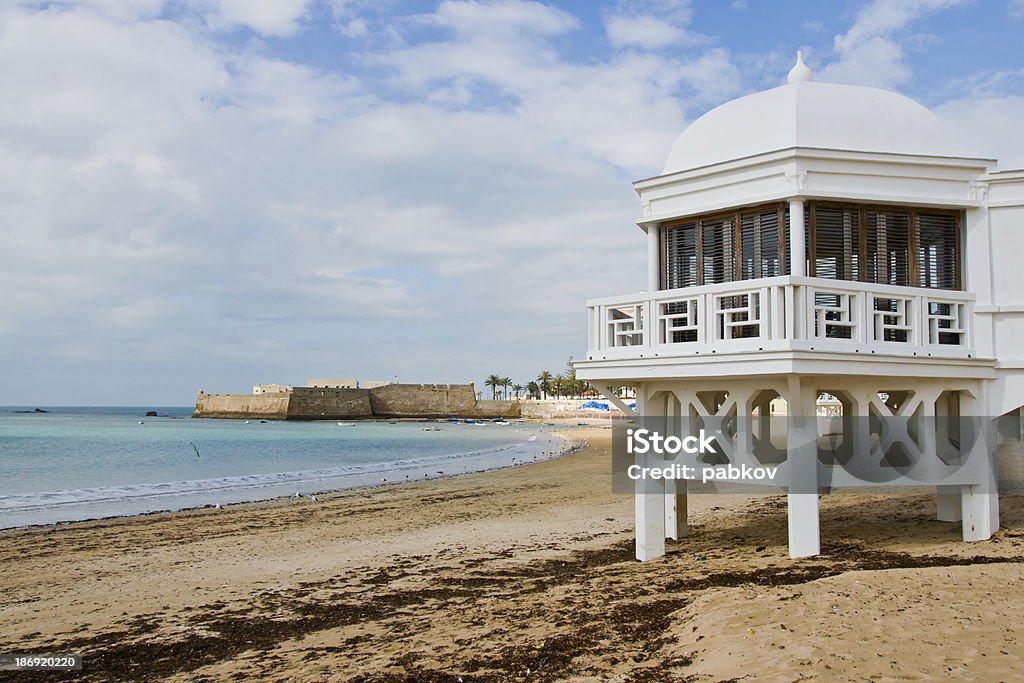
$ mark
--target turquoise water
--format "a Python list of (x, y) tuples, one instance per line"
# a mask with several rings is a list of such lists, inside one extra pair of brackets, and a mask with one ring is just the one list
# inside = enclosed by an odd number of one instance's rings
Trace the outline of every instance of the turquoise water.
[(144, 417), (147, 408), (46, 408), (47, 413), (23, 413), (33, 408), (0, 408), (0, 528), (97, 518), (253, 500), (491, 469), (546, 457), (561, 449), (561, 441), (534, 425), (433, 423), (442, 431), (424, 431), (424, 423), (338, 422), (291, 422), (191, 419), (191, 408), (157, 408), (160, 417)]

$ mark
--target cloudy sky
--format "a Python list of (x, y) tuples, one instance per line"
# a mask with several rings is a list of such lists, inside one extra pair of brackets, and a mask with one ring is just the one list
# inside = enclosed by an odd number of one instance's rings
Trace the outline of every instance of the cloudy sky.
[(0, 403), (28, 405), (188, 405), (197, 391), (248, 391), (255, 382), (303, 383), (308, 375), (479, 383), (492, 371), (522, 382), (585, 352), (585, 298), (641, 290), (646, 248), (630, 181), (658, 173), (674, 137), (693, 119), (726, 99), (780, 84), (800, 47), (820, 79), (898, 89), (938, 111), (972, 153), (1000, 157), (1004, 168), (1024, 166), (1024, 0), (686, 1), (593, 2), (321, 0), (1, 0), (0, 13)]

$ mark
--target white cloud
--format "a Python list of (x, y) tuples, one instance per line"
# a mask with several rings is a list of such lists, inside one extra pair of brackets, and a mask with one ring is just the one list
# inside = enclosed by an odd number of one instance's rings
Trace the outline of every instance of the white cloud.
[(978, 156), (998, 159), (1002, 169), (1024, 169), (1024, 140), (1020, 135), (1020, 121), (1024, 120), (1024, 96), (1009, 96), (1003, 98), (973, 99), (957, 100), (945, 103), (936, 109), (936, 113), (944, 120), (967, 152)]
[(875, 36), (852, 45), (844, 50), (840, 59), (828, 65), (821, 71), (820, 79), (827, 82), (847, 83), (888, 88), (893, 88), (908, 81), (911, 74), (909, 67), (904, 63), (902, 49), (898, 43), (880, 36)]
[(225, 29), (241, 26), (249, 28), (259, 34), (267, 36), (288, 36), (296, 32), (302, 19), (306, 16), (311, 0), (185, 0), (188, 5), (201, 12), (206, 22), (214, 29)]
[(1018, 19), (1024, 18), (1024, 0), (1008, 0), (1008, 12), (1011, 17)]
[(39, 8), (53, 8), (59, 11), (65, 11), (77, 9), (88, 9), (108, 18), (123, 22), (128, 22), (158, 16), (165, 4), (164, 0), (15, 0), (14, 4), (22, 7)]
[[(612, 289), (640, 285), (644, 245), (631, 226), (636, 204), (625, 175), (606, 160), (653, 169), (683, 122), (681, 110), (664, 93), (676, 85), (658, 58), (634, 54), (609, 64), (580, 67), (561, 61), (544, 38), (572, 28), (571, 18), (525, 2), (494, 9), (516, 26), (511, 33), (471, 28), (486, 23), (484, 5), (454, 3), (442, 7), (456, 36), (422, 53), (409, 52), (395, 63), (401, 80), (421, 77), (425, 87), (442, 78), (447, 61), (473, 55), (466, 43), (491, 49), (450, 72), (520, 97), (516, 108), (455, 108), (418, 99), (384, 102), (353, 77), (324, 73), (257, 53), (225, 49), (208, 33), (163, 20), (130, 22), (85, 7), (58, 12), (8, 11), (0, 38), (0, 63), (33, 63), (33, 70), (0, 70), (6, 105), (0, 112), (0, 336), (19, 359), (16, 367), (4, 367), (5, 385), (29, 401), (96, 401), (188, 401), (198, 384), (222, 390), (242, 389), (259, 377), (289, 381), (326, 367), (388, 375), (399, 372), (410, 380), (467, 381), (498, 364), (518, 375), (584, 350), (583, 300), (595, 291), (587, 269), (599, 262)], [(441, 350), (458, 358), (443, 368), (431, 364)], [(619, 259), (630, 236), (637, 259)], [(136, 375), (144, 395), (124, 394)], [(424, 57), (421, 73), (411, 64)]]
[(606, 19), (605, 24), (607, 34), (612, 46), (616, 48), (629, 47), (637, 47), (649, 49), (655, 49), (673, 45), (682, 45), (686, 36), (685, 31), (669, 23), (648, 15), (638, 16), (632, 16), (612, 15)]
[(544, 4), (523, 0), (507, 0), (485, 3), (474, 0), (443, 0), (434, 13), (420, 17), (426, 22), (452, 28), (458, 35), (506, 35), (510, 33), (527, 33), (545, 36), (560, 34), (576, 27), (579, 23), (573, 15)]
[(820, 74), (821, 80), (869, 85), (888, 88), (895, 88), (910, 79), (911, 71), (904, 61), (904, 55), (900, 41), (892, 39), (893, 34), (905, 28), (915, 20), (925, 15), (963, 3), (966, 0), (874, 0), (859, 11), (854, 22), (848, 31), (835, 37), (834, 47), (838, 60), (826, 66)]

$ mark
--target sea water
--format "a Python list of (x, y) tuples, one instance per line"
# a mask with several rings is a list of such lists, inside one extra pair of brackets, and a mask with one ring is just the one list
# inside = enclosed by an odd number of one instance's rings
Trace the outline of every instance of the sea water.
[[(545, 458), (561, 450), (562, 442), (538, 425), (399, 422), (300, 422), (192, 419), (190, 408), (158, 408), (159, 417), (145, 417), (146, 408), (47, 408), (44, 414), (25, 408), (0, 408), (0, 529), (231, 503), (481, 471)], [(440, 427), (442, 431), (424, 431), (426, 426)]]

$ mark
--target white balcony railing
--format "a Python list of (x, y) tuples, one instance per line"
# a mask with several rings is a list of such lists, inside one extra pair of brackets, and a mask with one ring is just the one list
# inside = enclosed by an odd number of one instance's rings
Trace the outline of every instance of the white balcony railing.
[(589, 359), (607, 359), (731, 353), (776, 350), (810, 350), (962, 358), (973, 357), (972, 323), (974, 295), (966, 292), (880, 285), (805, 277), (783, 276), (589, 301)]

